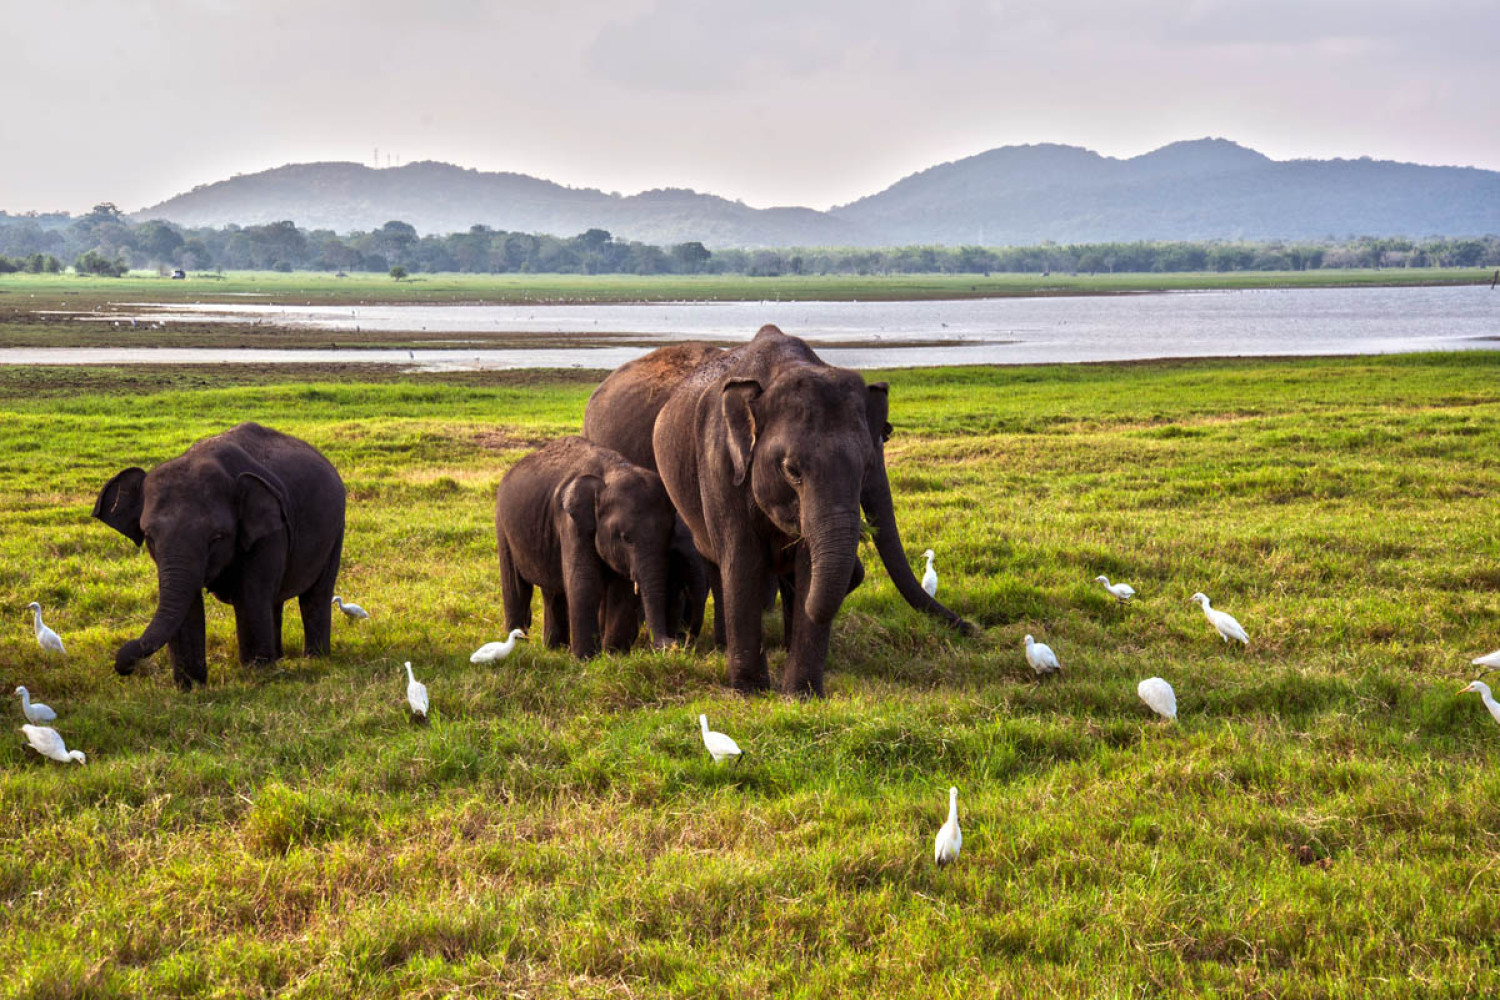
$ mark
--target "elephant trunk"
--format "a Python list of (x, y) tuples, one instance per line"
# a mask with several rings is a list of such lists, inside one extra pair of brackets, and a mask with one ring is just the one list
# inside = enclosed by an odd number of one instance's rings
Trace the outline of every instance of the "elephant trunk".
[(905, 601), (913, 608), (941, 619), (965, 635), (973, 634), (974, 626), (925, 592), (916, 576), (906, 555), (895, 520), (893, 500), (882, 457), (876, 461), (870, 471), (862, 498), (862, 505), (875, 530), (875, 545), (888, 574)]
[(115, 670), (121, 674), (132, 674), (137, 662), (154, 654), (178, 633), (202, 586), (202, 574), (168, 564), (158, 568), (159, 597), (158, 607), (151, 621), (141, 636), (122, 645), (115, 655)]
[(636, 576), (647, 625), (654, 647), (658, 649), (665, 648), (673, 643), (676, 638), (668, 623), (668, 593), (666, 561), (664, 557), (640, 568)]
[(816, 625), (830, 624), (848, 591), (848, 586), (856, 559), (862, 521), (857, 508), (822, 513), (804, 508), (804, 536), (810, 559), (810, 580), (804, 600), (804, 614)]

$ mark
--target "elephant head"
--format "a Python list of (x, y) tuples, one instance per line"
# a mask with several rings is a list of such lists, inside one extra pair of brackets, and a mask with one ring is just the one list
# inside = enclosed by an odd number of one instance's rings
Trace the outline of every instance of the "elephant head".
[(593, 549), (614, 574), (632, 582), (642, 604), (653, 643), (658, 649), (669, 645), (674, 638), (667, 607), (669, 596), (669, 563), (677, 517), (659, 477), (649, 470), (623, 465), (609, 470), (603, 477), (590, 474), (572, 477), (562, 485), (559, 494), (567, 522), (564, 530), (576, 532), (579, 546)]
[(239, 554), (248, 552), (267, 539), (282, 532), (291, 537), (284, 492), (274, 478), (246, 471), (234, 476), (216, 464), (195, 461), (192, 453), (159, 466), (150, 473), (131, 467), (114, 476), (101, 490), (92, 514), (138, 545), (144, 544), (157, 566), (159, 593), (157, 610), (143, 634), (119, 647), (114, 666), (120, 674), (132, 673), (137, 663), (177, 637), (196, 609), (196, 630), (202, 632), (202, 591), (218, 582)]
[[(721, 406), (734, 485), (749, 485), (756, 506), (790, 543), (805, 543), (811, 568), (802, 611), (816, 625), (829, 625), (846, 595), (855, 565), (862, 526), (861, 497), (877, 453), (870, 431), (871, 391), (856, 372), (825, 366), (797, 365), (779, 369), (765, 385), (758, 379), (730, 377), (722, 385)], [(789, 561), (793, 544), (786, 545), (781, 558)]]

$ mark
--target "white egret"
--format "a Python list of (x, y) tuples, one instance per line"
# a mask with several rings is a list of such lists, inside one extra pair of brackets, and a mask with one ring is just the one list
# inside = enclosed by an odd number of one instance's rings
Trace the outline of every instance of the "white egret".
[(1135, 589), (1128, 584), (1122, 583), (1112, 584), (1106, 576), (1100, 575), (1095, 578), (1095, 582), (1098, 582), (1121, 603), (1127, 603), (1137, 595)]
[(1225, 612), (1211, 608), (1209, 598), (1199, 591), (1191, 597), (1190, 601), (1199, 603), (1206, 617), (1218, 632), (1226, 643), (1233, 639), (1247, 645), (1249, 641), (1247, 633), (1234, 617)]
[(700, 715), (700, 725), (704, 744), (713, 760), (717, 763), (731, 757), (738, 763), (742, 752), (733, 739), (722, 733), (710, 730), (705, 713)]
[(405, 668), (408, 676), (407, 697), (411, 710), (415, 714), (425, 719), (427, 715), (429, 706), (429, 697), (425, 685), (415, 679), (413, 674), (411, 661), (405, 661)]
[(26, 608), (34, 613), (34, 631), (38, 642), (42, 649), (61, 654), (66, 654), (63, 644), (57, 633), (43, 623), (40, 604), (32, 601)]
[(957, 807), (958, 789), (950, 786), (949, 793), (949, 811), (947, 820), (936, 835), (934, 847), (936, 865), (940, 868), (957, 861), (961, 849), (962, 839)]
[(1175, 721), (1177, 712), (1175, 693), (1170, 684), (1160, 677), (1152, 677), (1138, 683), (1137, 692), (1142, 701), (1156, 713), (1169, 721)]
[(57, 718), (55, 711), (45, 704), (32, 702), (27, 688), (23, 686), (18, 686), (14, 693), (20, 696), (24, 717), (31, 723), (42, 723), (52, 721)]
[(1495, 700), (1488, 685), (1477, 680), (1470, 683), (1457, 693), (1478, 693), (1485, 706), (1498, 723), (1500, 723), (1500, 703)]
[(922, 557), (926, 559), (926, 570), (921, 582), (923, 590), (931, 597), (935, 597), (938, 583), (938, 577), (933, 564), (935, 553), (932, 549), (925, 550)]
[(1484, 656), (1475, 658), (1470, 662), (1474, 665), (1482, 666), (1490, 668), (1500, 668), (1500, 649)]
[(360, 605), (344, 602), (340, 596), (335, 595), (332, 600), (332, 604), (352, 620), (369, 619), (370, 615)]
[(1028, 634), (1024, 638), (1025, 646), (1025, 654), (1028, 663), (1038, 676), (1049, 673), (1060, 672), (1061, 668), (1058, 658), (1054, 652), (1047, 644), (1037, 643), (1032, 635)]
[(485, 643), (470, 656), (470, 663), (488, 663), (505, 658), (514, 650), (517, 640), (527, 638), (522, 629), (513, 629), (505, 641)]
[(86, 762), (85, 753), (77, 750), (69, 751), (66, 746), (62, 737), (57, 731), (49, 727), (32, 725), (28, 724), (21, 727), (21, 731), (26, 735), (32, 748), (46, 757), (64, 763), (75, 760), (81, 764)]

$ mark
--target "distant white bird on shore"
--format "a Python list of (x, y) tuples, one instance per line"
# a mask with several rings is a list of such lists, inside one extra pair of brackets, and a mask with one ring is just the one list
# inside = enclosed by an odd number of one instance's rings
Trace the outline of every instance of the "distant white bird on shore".
[(1227, 644), (1232, 638), (1248, 646), (1248, 635), (1238, 621), (1227, 613), (1211, 608), (1209, 598), (1199, 591), (1191, 597), (1190, 601), (1199, 603), (1206, 617)]
[(426, 718), (429, 706), (429, 697), (425, 685), (415, 679), (413, 674), (411, 661), (405, 661), (405, 668), (408, 676), (407, 699), (412, 712), (416, 715)]
[(487, 663), (507, 657), (515, 648), (517, 640), (527, 638), (522, 629), (513, 629), (504, 642), (491, 642), (483, 645), (470, 656), (470, 663)]
[(931, 597), (935, 597), (938, 583), (938, 577), (933, 564), (935, 553), (931, 548), (922, 553), (926, 561), (926, 569), (921, 584), (924, 591)]
[(32, 725), (28, 724), (21, 727), (21, 731), (26, 735), (31, 747), (48, 758), (64, 763), (75, 760), (81, 764), (86, 762), (85, 753), (77, 750), (68, 750), (61, 735), (55, 730), (49, 727)]
[(339, 596), (335, 595), (332, 600), (332, 604), (352, 620), (369, 619), (370, 614), (357, 604), (347, 603)]
[(23, 714), (29, 723), (41, 723), (53, 721), (57, 717), (55, 711), (45, 704), (32, 702), (27, 688), (23, 686), (18, 686), (14, 693), (20, 697)]
[(1500, 703), (1495, 700), (1488, 685), (1477, 680), (1470, 683), (1457, 693), (1478, 693), (1483, 703), (1497, 723), (1500, 723)]
[(1175, 693), (1170, 684), (1160, 677), (1152, 677), (1138, 683), (1137, 692), (1142, 701), (1158, 715), (1170, 721), (1175, 721), (1177, 712)]
[(1057, 656), (1047, 644), (1037, 643), (1032, 635), (1028, 634), (1024, 638), (1025, 646), (1025, 654), (1028, 663), (1038, 676), (1049, 673), (1060, 672), (1061, 668)]
[(704, 745), (716, 763), (731, 757), (738, 763), (742, 752), (733, 739), (722, 733), (710, 730), (707, 721), (706, 714), (700, 714), (700, 726)]
[(1483, 666), (1489, 668), (1500, 669), (1500, 649), (1487, 655), (1475, 658), (1470, 662), (1474, 665)]
[(937, 833), (934, 846), (935, 861), (939, 869), (953, 863), (959, 858), (962, 842), (962, 836), (958, 818), (957, 802), (958, 790), (955, 786), (949, 788), (949, 811), (947, 820)]
[(26, 608), (34, 613), (34, 631), (38, 642), (42, 649), (51, 652), (65, 654), (64, 646), (58, 634), (43, 623), (40, 604), (32, 601)]
[(1121, 603), (1127, 603), (1137, 595), (1135, 589), (1128, 584), (1124, 583), (1112, 584), (1106, 576), (1100, 575), (1095, 578), (1095, 582), (1098, 582)]

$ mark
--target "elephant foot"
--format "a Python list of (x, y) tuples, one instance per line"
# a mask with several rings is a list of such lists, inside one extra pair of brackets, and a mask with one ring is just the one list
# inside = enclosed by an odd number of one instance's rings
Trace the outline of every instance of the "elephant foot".
[(743, 694), (759, 694), (770, 690), (770, 681), (768, 669), (763, 655), (758, 665), (758, 669), (754, 668), (739, 670), (735, 670), (731, 666), (730, 683), (732, 688)]

